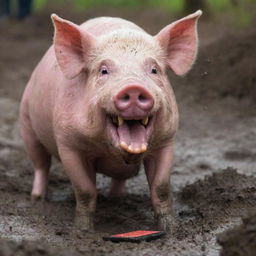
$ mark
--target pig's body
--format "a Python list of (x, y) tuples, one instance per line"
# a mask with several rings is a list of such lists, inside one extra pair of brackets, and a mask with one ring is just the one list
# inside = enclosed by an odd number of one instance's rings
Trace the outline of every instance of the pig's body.
[[(87, 230), (93, 228), (93, 221), (92, 217), (96, 206), (96, 189), (95, 184), (96, 172), (101, 172), (113, 178), (111, 193), (115, 195), (122, 195), (124, 187), (125, 180), (137, 174), (140, 164), (144, 161), (145, 168), (151, 190), (152, 202), (160, 227), (167, 229), (173, 222), (170, 205), (170, 187), (169, 182), (172, 157), (173, 137), (176, 131), (178, 122), (178, 114), (174, 95), (165, 75), (162, 52), (160, 47), (161, 43), (156, 43), (154, 38), (144, 32), (141, 28), (130, 22), (117, 18), (99, 18), (87, 21), (79, 27), (55, 16), (53, 18), (56, 26), (55, 49), (52, 45), (34, 71), (23, 95), (20, 112), (21, 129), (26, 148), (35, 168), (35, 176), (32, 193), (33, 197), (45, 197), (51, 156), (55, 156), (62, 162), (73, 185), (76, 194), (77, 204), (76, 225)], [(153, 75), (151, 59), (155, 58), (158, 63), (157, 69), (162, 69), (162, 73), (157, 77)], [(151, 73), (150, 78), (142, 68), (141, 63), (148, 66)], [(190, 18), (195, 20), (201, 13)], [(88, 53), (86, 47), (93, 49)], [(116, 76), (110, 77), (111, 72)], [(101, 75), (97, 74), (99, 68)]]
[[(59, 115), (68, 115), (67, 126), (74, 123), (72, 120), (73, 115), (72, 110), (76, 111), (75, 105), (79, 97), (79, 92), (77, 88), (73, 88), (73, 93), (77, 95), (71, 96), (70, 80), (66, 79), (58, 66), (53, 46), (51, 46), (34, 71), (28, 84), (25, 90), (21, 106), (21, 112), (26, 118), (21, 117), (33, 131), (36, 137), (50, 153), (58, 159), (60, 159), (57, 144), (56, 137), (63, 133), (54, 125), (58, 122)], [(78, 133), (76, 138), (75, 130), (72, 129), (69, 139), (75, 148), (81, 149), (86, 157), (91, 156), (96, 159), (98, 172), (102, 172), (109, 176), (122, 179), (134, 176), (138, 170), (134, 171), (135, 166), (131, 167), (123, 164), (123, 159), (117, 155), (112, 159), (102, 144), (102, 140), (97, 133), (97, 138), (93, 138), (90, 133), (90, 138), (84, 137), (81, 141)], [(103, 17), (90, 20), (82, 24), (81, 28), (86, 30), (95, 36), (98, 37), (118, 29), (133, 29), (143, 31), (139, 27), (132, 23), (118, 18), (113, 18)], [(76, 84), (80, 82), (76, 80), (72, 83)], [(70, 109), (71, 105), (75, 108)], [(119, 169), (122, 169), (121, 173)]]

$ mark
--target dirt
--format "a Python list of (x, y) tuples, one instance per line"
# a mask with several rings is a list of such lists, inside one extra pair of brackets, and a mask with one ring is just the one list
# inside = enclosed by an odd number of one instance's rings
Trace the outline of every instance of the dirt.
[(227, 231), (218, 237), (218, 242), (223, 246), (223, 250), (222, 251), (221, 256), (241, 256), (245, 255), (250, 256), (254, 256), (256, 251), (256, 209), (252, 211), (251, 211), (249, 215), (247, 217), (243, 218), (243, 222), (240, 226), (235, 228), (228, 231)]
[(202, 101), (206, 98), (209, 99), (224, 99), (231, 96), (241, 100), (245, 98), (250, 98), (256, 103), (256, 65), (254, 61), (256, 57), (255, 47), (254, 43), (256, 39), (256, 34), (255, 29), (250, 29), (246, 33), (239, 31), (233, 32), (230, 31), (226, 32), (224, 36), (218, 40), (218, 47), (215, 46), (217, 42), (210, 43), (202, 48), (199, 54), (199, 65), (195, 65), (193, 72), (189, 73), (185, 79), (185, 84), (188, 84), (190, 80), (199, 82), (193, 87), (194, 93), (192, 94), (196, 95), (197, 99)]
[[(192, 209), (194, 217), (196, 216), (197, 220), (197, 225), (193, 231), (197, 233), (202, 227), (211, 230), (216, 229), (220, 223), (225, 222), (226, 218), (243, 216), (251, 208), (255, 207), (256, 203), (256, 178), (250, 177), (240, 174), (233, 168), (229, 167), (219, 173), (215, 173), (210, 176), (206, 176), (203, 180), (199, 180), (194, 183), (183, 188), (181, 195), (181, 201), (187, 205)], [(199, 221), (202, 223), (198, 226)]]
[[(176, 140), (175, 161), (171, 180), (174, 194), (174, 208), (179, 225), (173, 234), (151, 242), (143, 242), (139, 244), (104, 242), (101, 237), (111, 234), (141, 229), (155, 229), (154, 220), (147, 183), (143, 170), (134, 178), (127, 182), (127, 195), (121, 199), (112, 199), (107, 197), (110, 179), (101, 175), (97, 176), (97, 185), (99, 192), (98, 204), (95, 222), (96, 226), (96, 233), (83, 233), (73, 227), (73, 222), (75, 203), (71, 185), (60, 164), (55, 161), (51, 171), (48, 198), (46, 203), (38, 202), (32, 205), (30, 201), (30, 194), (33, 172), (24, 152), (18, 130), (18, 116), (19, 102), (26, 83), (33, 69), (51, 43), (52, 35), (52, 27), (49, 17), (49, 12), (55, 12), (78, 23), (91, 17), (103, 15), (119, 16), (132, 20), (154, 34), (173, 19), (166, 11), (159, 9), (130, 11), (126, 9), (95, 9), (77, 13), (67, 8), (63, 10), (49, 9), (36, 15), (30, 20), (20, 23), (13, 21), (0, 24), (0, 50), (0, 191), (0, 255), (121, 255), (189, 255), (193, 256), (240, 255), (255, 255), (255, 214), (246, 215), (256, 206), (256, 127), (256, 77), (255, 46), (256, 32), (254, 24), (247, 28), (236, 28), (218, 22), (200, 21), (199, 35), (201, 39), (199, 57), (194, 67), (185, 78), (177, 78), (170, 74), (170, 78), (176, 94), (181, 116), (180, 127)], [(222, 247), (216, 242), (216, 237), (225, 230), (218, 240)]]
[(18, 243), (13, 241), (8, 241), (4, 239), (0, 239), (0, 255), (12, 256), (13, 255), (25, 256), (29, 255), (38, 256), (44, 255), (55, 256), (61, 255), (66, 256), (70, 255), (70, 253), (75, 256), (76, 254), (72, 252), (66, 250), (62, 250), (61, 252), (56, 249), (47, 249), (47, 246), (44, 244), (36, 244), (32, 242), (24, 241)]

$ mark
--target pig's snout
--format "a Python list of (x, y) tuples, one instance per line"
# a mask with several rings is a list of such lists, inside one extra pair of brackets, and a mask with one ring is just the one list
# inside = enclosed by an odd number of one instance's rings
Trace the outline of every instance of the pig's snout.
[(153, 107), (154, 105), (154, 100), (150, 92), (141, 86), (137, 85), (129, 85), (131, 86), (127, 86), (123, 89), (116, 95), (114, 99), (114, 103), (116, 108), (120, 113), (123, 117), (138, 117), (147, 115)]

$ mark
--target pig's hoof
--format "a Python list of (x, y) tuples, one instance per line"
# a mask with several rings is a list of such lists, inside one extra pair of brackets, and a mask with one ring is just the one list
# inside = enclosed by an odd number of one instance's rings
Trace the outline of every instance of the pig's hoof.
[(177, 226), (174, 215), (169, 214), (165, 214), (167, 215), (160, 215), (156, 216), (157, 224), (159, 229), (165, 231), (169, 233), (171, 233), (175, 232)]
[(75, 227), (84, 232), (94, 232), (94, 228), (93, 217), (92, 215), (86, 215), (76, 214), (75, 221)]

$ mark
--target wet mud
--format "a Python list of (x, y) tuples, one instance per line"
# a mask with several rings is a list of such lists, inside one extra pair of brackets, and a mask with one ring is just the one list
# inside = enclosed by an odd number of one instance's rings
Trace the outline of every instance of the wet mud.
[(205, 230), (215, 230), (220, 224), (225, 222), (229, 218), (243, 216), (256, 205), (256, 178), (239, 174), (234, 168), (228, 168), (223, 170), (219, 173), (215, 173), (210, 176), (206, 176), (203, 180), (199, 180), (192, 184), (187, 186), (181, 191), (180, 198), (181, 201), (190, 207), (190, 211), (187, 213), (181, 212), (180, 215), (193, 214), (196, 219), (196, 225), (193, 229), (195, 233)]
[(243, 218), (243, 222), (240, 226), (225, 232), (218, 237), (218, 241), (220, 245), (221, 244), (223, 248), (221, 252), (221, 256), (231, 256), (235, 255), (240, 256), (245, 255), (250, 256), (254, 256), (256, 252), (256, 208), (250, 212), (247, 217)]
[[(221, 24), (201, 21), (199, 32), (201, 40), (199, 57), (193, 69), (185, 78), (179, 78), (169, 75), (176, 95), (181, 117), (180, 128), (176, 138), (175, 159), (171, 180), (173, 192), (173, 203), (178, 225), (175, 231), (158, 240), (136, 244), (128, 243), (115, 243), (103, 241), (102, 237), (111, 234), (143, 229), (148, 230), (156, 229), (146, 178), (142, 169), (136, 177), (129, 180), (127, 184), (127, 195), (120, 199), (108, 198), (110, 179), (101, 175), (97, 176), (98, 200), (95, 221), (96, 233), (84, 233), (73, 227), (75, 201), (71, 185), (61, 165), (55, 161), (51, 169), (47, 202), (30, 203), (30, 194), (33, 171), (24, 151), (18, 130), (18, 116), (19, 102), (26, 83), (33, 69), (51, 43), (52, 35), (52, 27), (49, 17), (49, 12), (45, 12), (24, 23), (10, 22), (0, 26), (5, 36), (0, 37), (0, 163), (0, 256), (17, 255), (135, 255), (152, 256), (158, 255), (197, 256), (238, 255), (251, 256), (255, 250), (255, 218), (256, 192), (256, 100), (255, 59), (256, 47), (255, 42), (256, 30), (252, 27), (245, 29), (224, 28), (220, 33)], [(142, 10), (131, 12), (124, 10), (90, 10), (80, 13), (53, 9), (51, 12), (55, 12), (78, 23), (91, 17), (103, 15), (119, 16), (132, 20), (150, 32), (155, 33), (175, 18), (162, 10)]]

